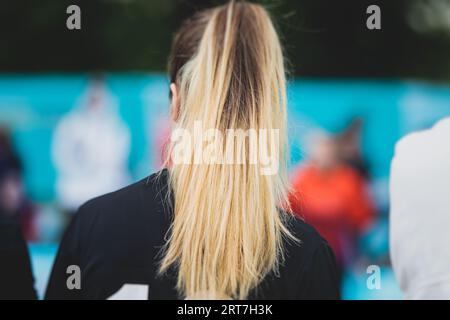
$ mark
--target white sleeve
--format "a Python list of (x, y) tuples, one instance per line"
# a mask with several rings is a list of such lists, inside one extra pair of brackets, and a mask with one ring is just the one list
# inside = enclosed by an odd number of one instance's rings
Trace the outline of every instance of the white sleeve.
[(390, 188), (391, 207), (390, 218), (390, 247), (392, 264), (397, 278), (406, 298), (417, 299), (450, 299), (450, 118), (446, 118), (435, 125), (432, 129), (411, 134), (402, 139), (397, 143), (394, 158), (391, 165)]

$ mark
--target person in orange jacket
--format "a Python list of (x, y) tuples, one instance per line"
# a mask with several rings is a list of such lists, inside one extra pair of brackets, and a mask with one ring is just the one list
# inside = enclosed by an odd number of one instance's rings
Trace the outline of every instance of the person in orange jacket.
[(292, 191), (290, 195), (290, 204), (293, 211), (307, 222), (313, 225), (330, 244), (335, 252), (338, 264), (342, 268), (349, 263), (354, 255), (357, 237), (369, 226), (374, 214), (374, 206), (366, 188), (365, 178), (352, 168), (339, 160), (336, 141), (331, 137), (322, 135), (317, 137), (311, 145), (310, 158), (294, 172), (292, 182)]

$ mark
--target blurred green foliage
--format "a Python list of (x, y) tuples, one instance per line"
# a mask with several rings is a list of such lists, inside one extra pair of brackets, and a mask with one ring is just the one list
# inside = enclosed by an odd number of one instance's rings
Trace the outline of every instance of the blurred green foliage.
[[(63, 72), (164, 71), (172, 37), (182, 20), (197, 10), (225, 2), (213, 0), (3, 0), (0, 12), (0, 72)], [(450, 79), (450, 32), (420, 33), (409, 25), (407, 15), (413, 5), (423, 0), (265, 0), (260, 2), (270, 9), (281, 32), (292, 74), (307, 77), (406, 77), (445, 80)], [(366, 28), (366, 7), (371, 4), (378, 4), (381, 9), (382, 29), (371, 31)], [(66, 7), (76, 3), (81, 9), (82, 29), (75, 31), (66, 29)]]

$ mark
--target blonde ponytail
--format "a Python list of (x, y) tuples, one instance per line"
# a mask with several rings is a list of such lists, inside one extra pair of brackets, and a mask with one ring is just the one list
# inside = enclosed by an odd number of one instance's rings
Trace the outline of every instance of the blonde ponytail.
[[(233, 146), (226, 151), (243, 155), (243, 161), (233, 164), (221, 162), (198, 163), (191, 154), (187, 163), (176, 163), (171, 159), (169, 179), (174, 201), (174, 216), (160, 267), (162, 273), (175, 266), (178, 274), (177, 288), (183, 297), (191, 299), (245, 299), (269, 272), (275, 272), (283, 258), (283, 237), (294, 238), (285, 226), (287, 214), (280, 212), (279, 207), (287, 208), (286, 159), (286, 95), (284, 62), (279, 40), (268, 13), (258, 5), (232, 1), (227, 5), (210, 9), (200, 20), (204, 22), (200, 35), (192, 56), (171, 74), (178, 85), (181, 103), (176, 128), (192, 132), (199, 122), (204, 130), (214, 128), (223, 134), (222, 146)], [(225, 133), (228, 129), (243, 130), (254, 129), (256, 141), (260, 141), (263, 130), (277, 130), (276, 157), (278, 161), (277, 174), (262, 174), (262, 163), (250, 161), (252, 139), (246, 139), (243, 146), (237, 146), (230, 141), (231, 137)], [(169, 155), (173, 155), (175, 144), (172, 140)]]

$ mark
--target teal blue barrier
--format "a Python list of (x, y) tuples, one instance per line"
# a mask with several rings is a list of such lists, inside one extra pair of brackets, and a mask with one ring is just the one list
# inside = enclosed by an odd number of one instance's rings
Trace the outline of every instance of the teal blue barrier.
[[(450, 88), (428, 84), (398, 81), (345, 80), (314, 80), (298, 79), (289, 84), (289, 130), (291, 141), (293, 166), (305, 156), (301, 138), (310, 128), (320, 127), (332, 132), (336, 132), (342, 129), (353, 116), (361, 116), (364, 120), (363, 151), (371, 166), (375, 179), (384, 179), (388, 177), (390, 160), (393, 154), (395, 142), (403, 135), (411, 131), (427, 127), (440, 118), (450, 114)], [(11, 128), (14, 142), (25, 164), (25, 179), (27, 192), (34, 201), (55, 201), (55, 184), (56, 174), (50, 152), (54, 128), (64, 115), (76, 106), (88, 85), (89, 79), (87, 75), (2, 75), (0, 79), (0, 125)], [(168, 110), (168, 84), (165, 76), (156, 74), (110, 74), (105, 77), (106, 85), (118, 102), (121, 118), (129, 128), (131, 136), (131, 149), (128, 161), (128, 168), (133, 179), (139, 179), (156, 168), (154, 137), (157, 133), (159, 123)]]

